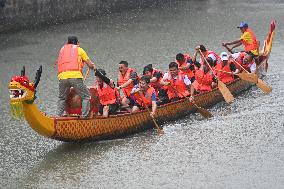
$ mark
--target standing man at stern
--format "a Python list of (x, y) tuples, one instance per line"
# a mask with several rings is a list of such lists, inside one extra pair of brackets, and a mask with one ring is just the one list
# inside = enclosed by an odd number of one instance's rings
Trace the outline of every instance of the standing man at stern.
[(89, 68), (95, 71), (97, 70), (94, 64), (90, 59), (85, 51), (79, 46), (79, 42), (77, 36), (69, 36), (67, 43), (61, 49), (57, 60), (58, 68), (59, 90), (59, 95), (57, 115), (60, 116), (64, 116), (64, 112), (66, 104), (67, 95), (68, 95), (71, 87), (73, 87), (77, 94), (81, 97), (82, 101), (82, 117), (85, 118), (88, 116), (90, 108), (90, 93), (87, 87), (83, 81), (83, 76), (82, 69), (85, 62)]
[[(228, 49), (228, 51), (232, 53), (232, 49), (242, 45), (243, 43), (244, 47), (244, 51), (253, 58), (257, 61), (258, 61), (257, 57), (259, 56), (259, 49), (258, 51), (259, 46), (258, 42), (253, 31), (249, 28), (247, 23), (245, 22), (241, 22), (239, 26), (236, 28), (239, 28), (242, 34), (240, 38), (234, 41), (230, 42), (223, 42), (222, 45)], [(228, 45), (235, 45), (230, 48), (229, 49)]]

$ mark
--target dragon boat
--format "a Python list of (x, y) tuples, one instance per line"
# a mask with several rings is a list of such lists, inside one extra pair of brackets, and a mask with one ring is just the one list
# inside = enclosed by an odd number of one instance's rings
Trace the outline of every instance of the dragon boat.
[[(48, 115), (40, 110), (35, 103), (36, 93), (36, 88), (39, 82), (42, 70), (41, 67), (37, 72), (34, 82), (30, 82), (23, 70), (20, 76), (14, 76), (12, 77), (8, 87), (11, 94), (10, 96), (11, 112), (15, 114), (19, 115), (19, 111), (15, 111), (15, 107), (19, 110), (30, 126), (34, 130), (41, 135), (53, 139), (61, 141), (69, 141), (73, 142), (91, 140), (99, 140), (114, 139), (142, 131), (148, 129), (154, 128), (154, 121), (147, 110), (143, 110), (136, 113), (128, 113), (113, 115), (106, 118), (101, 116), (96, 116), (92, 118), (66, 117), (59, 117)], [(197, 107), (189, 103), (188, 99), (185, 98), (178, 101), (159, 106), (158, 106), (155, 119), (159, 125), (166, 121), (170, 121), (197, 111)], [(260, 62), (257, 69), (257, 75), (259, 76), (265, 71), (267, 71), (269, 57), (271, 50), (275, 27), (275, 21), (272, 21), (269, 30), (268, 34), (264, 42), (263, 47), (260, 51)], [(202, 107), (210, 107), (224, 100), (221, 92), (216, 88), (209, 92), (201, 94), (195, 96), (195, 105)], [(236, 95), (256, 84), (237, 78), (226, 85), (233, 95)], [(90, 90), (94, 90), (92, 87)]]

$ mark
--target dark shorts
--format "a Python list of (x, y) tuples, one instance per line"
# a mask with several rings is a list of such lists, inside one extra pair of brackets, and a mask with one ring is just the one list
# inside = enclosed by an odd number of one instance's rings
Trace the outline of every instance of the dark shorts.
[[(117, 111), (119, 106), (117, 105), (119, 104), (112, 104), (108, 105), (109, 107), (109, 114), (112, 115), (116, 114)], [(100, 105), (99, 109), (99, 113), (102, 114), (103, 114), (103, 110), (104, 106), (102, 105)]]
[(166, 90), (162, 89), (160, 89), (158, 93), (158, 98), (157, 105), (160, 105), (165, 104), (169, 102), (168, 94)]

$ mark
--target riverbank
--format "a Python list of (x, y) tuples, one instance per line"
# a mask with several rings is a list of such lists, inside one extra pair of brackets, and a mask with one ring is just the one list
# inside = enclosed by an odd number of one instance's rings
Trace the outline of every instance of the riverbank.
[(162, 2), (161, 0), (94, 0), (0, 0), (0, 19), (1, 17), (0, 33), (4, 33), (11, 32), (23, 29), (35, 29), (42, 26), (53, 25), (69, 22), (80, 19), (90, 17), (104, 16), (112, 12), (122, 11), (132, 9), (139, 9), (151, 6), (154, 6)]

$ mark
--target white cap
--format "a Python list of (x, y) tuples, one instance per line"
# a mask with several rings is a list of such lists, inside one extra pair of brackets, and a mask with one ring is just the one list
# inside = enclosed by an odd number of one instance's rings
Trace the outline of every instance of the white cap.
[(212, 53), (208, 55), (208, 58), (211, 58), (214, 62), (216, 59), (216, 58)]
[(221, 57), (222, 62), (224, 60), (228, 60), (228, 56), (227, 52), (222, 52), (220, 55)]

